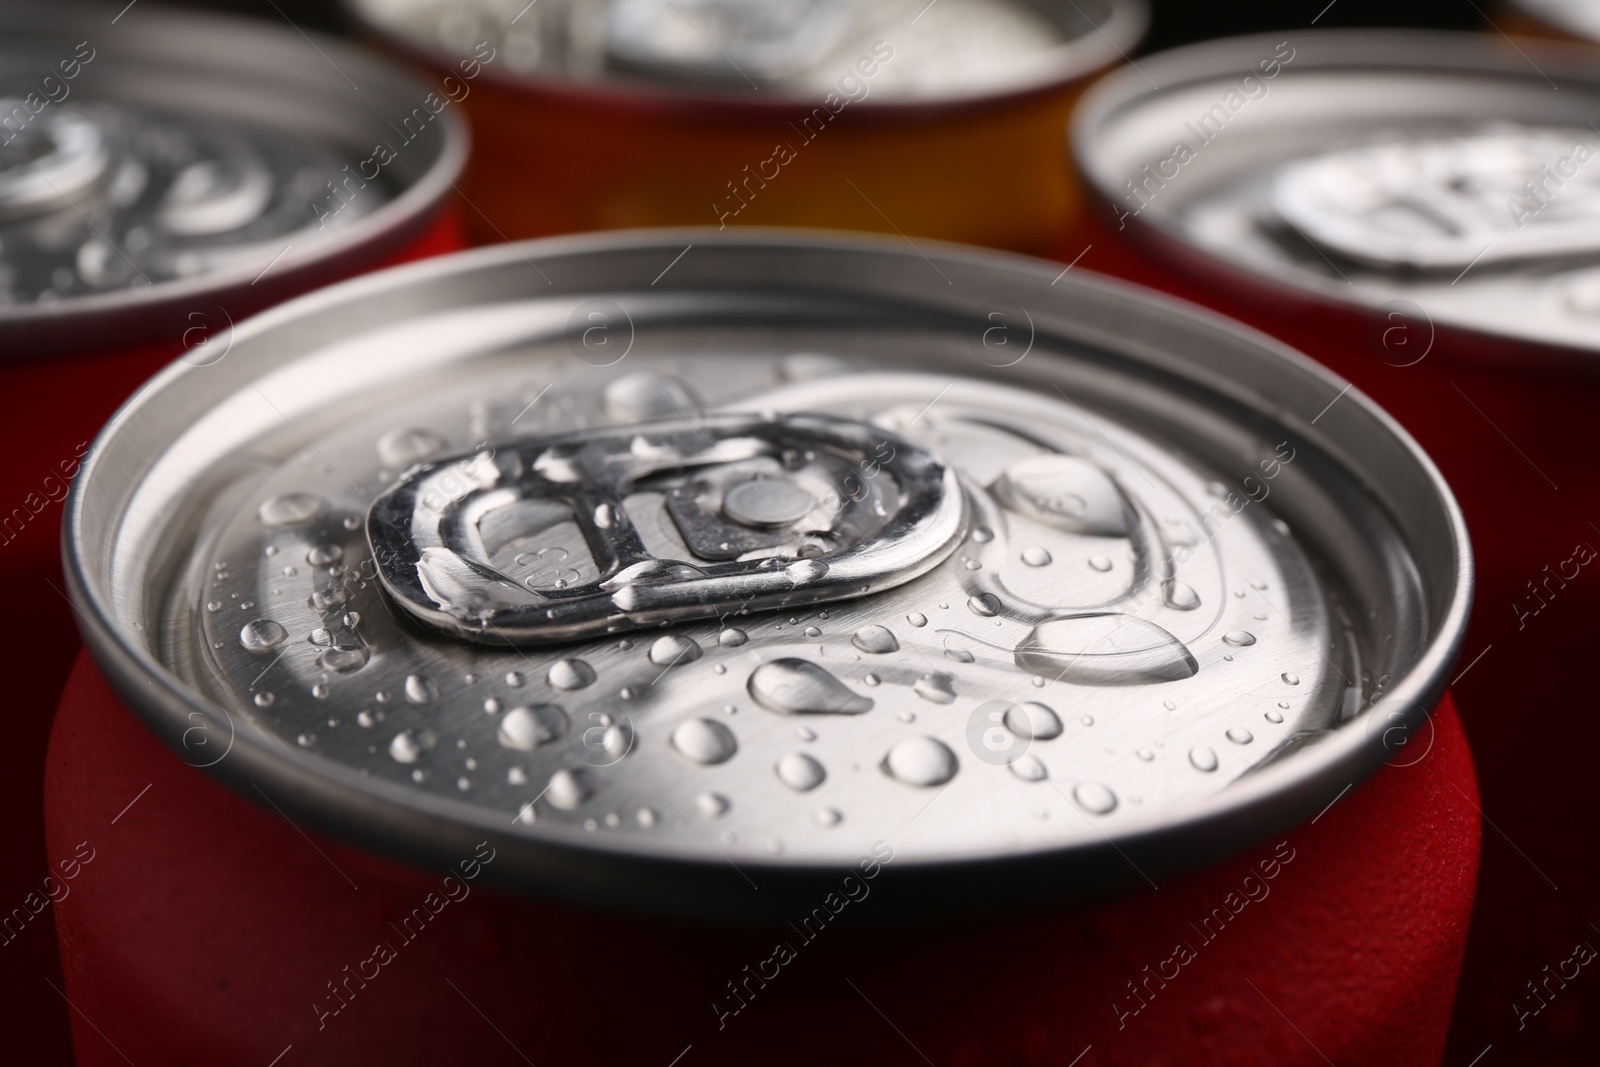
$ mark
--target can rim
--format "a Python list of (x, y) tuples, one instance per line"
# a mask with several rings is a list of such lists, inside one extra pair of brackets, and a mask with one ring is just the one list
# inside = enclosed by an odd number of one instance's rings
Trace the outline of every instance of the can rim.
[[(5, 345), (4, 358), (28, 357), (158, 340), (171, 312), (254, 290), (243, 311), (257, 310), (393, 251), (420, 233), (443, 208), (467, 162), (471, 141), (465, 119), (453, 112), (436, 116), (441, 133), (437, 155), (417, 179), (350, 228), (320, 237), (311, 253), (287, 255), (263, 272), (258, 264), (230, 267), (143, 287), (77, 296), (48, 304), (28, 303), (0, 309), (0, 339)], [(186, 39), (200, 33), (259, 50), (263, 40), (302, 45), (300, 35), (242, 17), (157, 9), (141, 14), (141, 33), (153, 38)], [(305, 39), (371, 86), (419, 100), (430, 90), (411, 72), (382, 57), (314, 31)], [(72, 13), (107, 6), (70, 4), (18, 18), (14, 12), (3, 20), (10, 29), (49, 31), (70, 26)]]
[[(1054, 289), (1138, 313), (1140, 322), (1251, 347), (1260, 359), (1285, 362), (1334, 394), (1344, 390), (1363, 420), (1391, 436), (1439, 503), (1453, 557), (1444, 567), (1449, 583), (1444, 609), (1416, 663), (1380, 699), (1319, 742), (1237, 780), (1202, 802), (1094, 843), (1019, 855), (913, 861), (892, 869), (892, 879), (916, 883), (917, 893), (889, 922), (983, 908), (985, 890), (1004, 883), (1018, 907), (1043, 906), (1143, 885), (1150, 873), (1175, 874), (1246, 848), (1311, 816), (1381, 767), (1395, 750), (1392, 734), (1424, 730), (1460, 652), (1472, 598), (1474, 566), (1463, 515), (1438, 470), (1416, 442), (1386, 412), (1331, 372), (1280, 342), (1211, 312), (1131, 284), (1083, 273)], [(405, 802), (405, 790), (366, 779), (362, 789), (329, 775), (315, 775), (277, 751), (241, 737), (212, 773), (247, 796), (267, 782), (284, 812), (332, 835), (422, 866), (444, 866), (480, 839), (513, 845), (514, 855), (496, 865), (494, 878), (502, 886), (582, 906), (724, 921), (767, 921), (824, 894), (842, 873), (837, 867), (754, 865), (770, 891), (754, 902), (740, 877), (702, 862), (658, 854), (622, 854), (518, 837), (480, 817), (464, 819), (449, 800), (429, 811)], [(686, 242), (795, 251), (855, 251), (920, 263), (929, 255), (947, 267), (1004, 272), (1016, 281), (1050, 286), (1051, 265), (1024, 257), (930, 242), (908, 252), (892, 240), (841, 234), (753, 229), (713, 236), (716, 230), (674, 229), (551, 238), (466, 252), (363, 276), (281, 305), (240, 326), (241, 337), (266, 336), (306, 315), (461, 271), (642, 247), (677, 250)], [(86, 644), (120, 696), (174, 749), (193, 713), (214, 718), (215, 706), (189, 688), (137, 638), (122, 635), (110, 591), (94, 570), (106, 547), (86, 516), (86, 492), (101, 478), (137, 479), (129, 470), (103, 472), (110, 444), (138, 411), (142, 399), (196, 370), (176, 363), (159, 374), (109, 422), (88, 456), (67, 500), (63, 545), (69, 591), (79, 611)], [(627, 882), (648, 868), (654, 893), (645, 900)], [(1126, 349), (1145, 355), (1138, 337)], [(1393, 723), (1375, 734), (1373, 721)]]
[[(602, 105), (618, 112), (634, 112), (649, 116), (709, 111), (712, 118), (761, 119), (788, 113), (793, 106), (817, 102), (814, 97), (800, 93), (770, 93), (756, 100), (740, 92), (641, 80), (580, 79), (533, 73), (511, 75), (487, 68), (483, 75), (492, 84), (507, 91), (530, 96)], [(912, 119), (998, 104), (1045, 94), (1093, 75), (1136, 48), (1150, 27), (1151, 15), (1149, 0), (1106, 0), (1110, 14), (1090, 32), (1057, 47), (1061, 62), (1053, 73), (1024, 82), (979, 92), (898, 100), (864, 100), (862, 113), (881, 119)], [(440, 49), (419, 43), (365, 16), (360, 0), (340, 0), (346, 16), (389, 49), (435, 66), (448, 66), (450, 59)]]
[[(1323, 306), (1372, 310), (1384, 305), (1388, 297), (1299, 272), (1289, 276), (1257, 270), (1189, 241), (1172, 216), (1159, 212), (1118, 213), (1115, 198), (1116, 179), (1098, 149), (1103, 132), (1115, 125), (1122, 110), (1192, 83), (1215, 81), (1238, 68), (1243, 70), (1281, 40), (1278, 33), (1237, 36), (1185, 45), (1142, 58), (1140, 62), (1162, 88), (1152, 91), (1150, 83), (1130, 70), (1115, 70), (1098, 79), (1082, 96), (1065, 133), (1065, 149), (1094, 197), (1093, 209), (1104, 219), (1117, 219), (1139, 241), (1182, 263), (1188, 275), (1199, 269), (1224, 272), (1233, 284), (1252, 286), (1269, 293), (1313, 300)], [(1600, 94), (1600, 79), (1594, 75), (1592, 46), (1534, 38), (1508, 38), (1512, 51), (1486, 36), (1466, 32), (1412, 29), (1321, 29), (1295, 37), (1297, 48), (1311, 41), (1319, 50), (1315, 58), (1296, 67), (1303, 71), (1314, 62), (1317, 70), (1384, 71), (1418, 74), (1459, 73), (1528, 79), (1529, 52), (1537, 57), (1539, 70), (1550, 76), (1582, 82)], [(1595, 363), (1596, 349), (1520, 334), (1513, 328), (1459, 322), (1440, 316), (1437, 327), (1471, 337), (1494, 339), (1538, 352), (1537, 363), (1563, 369), (1600, 370)]]

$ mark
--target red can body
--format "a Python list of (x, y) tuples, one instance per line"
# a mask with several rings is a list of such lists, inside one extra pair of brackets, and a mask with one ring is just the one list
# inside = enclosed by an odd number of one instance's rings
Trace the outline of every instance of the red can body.
[[(9, 908), (20, 907), (31, 921), (4, 925), (2, 945), (22, 972), (55, 973), (57, 949), (48, 908), (34, 909), (51, 894), (45, 876), (59, 873), (45, 856), (41, 809), (43, 765), (53, 709), (81, 643), (60, 565), (61, 508), (69, 485), (102, 423), (157, 370), (189, 349), (181, 335), (117, 348), (101, 348), (31, 357), (22, 352), (0, 364), (0, 390), (13, 399), (9, 461), (0, 472), (0, 497), (11, 505), (0, 521), (0, 582), (30, 608), (25, 624), (20, 619), (6, 636), (14, 669), (13, 692), (23, 713), (16, 716), (4, 759), (0, 797), (13, 815), (10, 845), (0, 863), (0, 887)], [(43, 982), (30, 978), (14, 995), (18, 1021), (43, 1042), (31, 1062), (70, 1062), (65, 1048), (67, 1004)], [(448, 205), (399, 250), (367, 265), (375, 269), (464, 248), (466, 244), (458, 209)], [(261, 308), (243, 299), (228, 302), (229, 313), (241, 317)], [(42, 1017), (53, 1021), (53, 1033), (43, 1034)]]
[(1435, 710), (1423, 757), (1413, 748), (1281, 840), (1130, 897), (1043, 914), (1015, 914), (1002, 895), (985, 917), (928, 928), (873, 925), (870, 910), (897, 906), (867, 892), (773, 928), (674, 924), (593, 913), (497, 894), (473, 881), (493, 854), (466, 855), (448, 875), (402, 868), (293, 826), (185, 764), (124, 709), (86, 656), (79, 661), (55, 722), (46, 792), (51, 852), (76, 873), (57, 909), (80, 1063), (351, 1063), (691, 1063), (1214, 1064), (1439, 1063), (1473, 900), (1479, 841), (1475, 772), (1450, 698)]

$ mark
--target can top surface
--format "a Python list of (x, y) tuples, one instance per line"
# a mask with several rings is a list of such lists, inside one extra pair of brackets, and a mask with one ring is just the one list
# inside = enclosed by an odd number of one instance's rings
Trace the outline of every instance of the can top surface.
[(133, 9), (112, 23), (115, 9), (65, 3), (48, 9), (11, 8), (0, 14), (0, 334), (9, 355), (181, 336), (186, 311), (205, 317), (235, 292), (283, 294), (389, 252), (423, 225), (442, 200), (465, 160), (465, 127), (457, 115), (426, 103), (431, 87), (348, 47), (253, 21)]
[(840, 101), (882, 106), (948, 103), (1027, 91), (1070, 81), (1108, 64), (1136, 45), (1149, 19), (1143, 0), (899, 0), (545, 0), (536, 6), (502, 0), (346, 0), (351, 12), (381, 33), (427, 55), (450, 56), (486, 39), (497, 49), (495, 76), (604, 93), (767, 106)]
[(1072, 142), (1080, 168), (1116, 214), (1120, 226), (1172, 241), (1276, 285), (1344, 304), (1378, 307), (1400, 300), (1433, 322), (1527, 342), (1594, 351), (1600, 317), (1600, 165), (1600, 133), (1590, 124), (1600, 102), (1592, 58), (1584, 49), (1474, 35), (1412, 31), (1322, 30), (1280, 39), (1264, 36), (1205, 43), (1139, 60), (1145, 78), (1123, 70), (1092, 87), (1073, 121)]
[(238, 329), (227, 360), (169, 369), (109, 425), (79, 478), (68, 515), (68, 567), (103, 668), (185, 759), (353, 841), (427, 862), (486, 835), (498, 842), (502, 879), (526, 891), (622, 907), (727, 916), (759, 914), (889, 841), (899, 873), (924, 880), (923, 907), (961, 909), (999, 868), (1038, 868), (1023, 895), (1102, 891), (1220, 856), (1315, 810), (1383, 761), (1421, 756), (1399, 747), (1440, 695), (1470, 599), (1471, 562), (1459, 513), (1427, 457), (1362, 396), (1267, 339), (1144, 293), (1028, 260), (931, 245), (924, 255), (881, 241), (674, 231), (546, 241), (461, 255), (348, 283), (271, 311)]

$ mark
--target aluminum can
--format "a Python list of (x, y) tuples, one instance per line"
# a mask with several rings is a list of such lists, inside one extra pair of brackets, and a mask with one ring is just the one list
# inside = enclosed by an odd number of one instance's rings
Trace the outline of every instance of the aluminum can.
[[(1587, 119), (1600, 100), (1590, 51), (1526, 40), (1386, 30), (1309, 32), (1215, 42), (1139, 60), (1159, 91), (1137, 76), (1113, 75), (1087, 94), (1071, 134), (1079, 165), (1100, 199), (1089, 228), (1068, 238), (1061, 253), (1203, 303), (1262, 327), (1313, 355), (1375, 398), (1424, 444), (1459, 496), (1480, 555), (1479, 595), (1457, 695), (1482, 760), (1489, 815), (1507, 833), (1488, 863), (1453, 1055), (1475, 1056), (1490, 1042), (1541, 1063), (1588, 1055), (1598, 994), (1577, 989), (1539, 1022), (1551, 994), (1533, 992), (1543, 972), (1593, 935), (1581, 910), (1600, 887), (1591, 863), (1570, 847), (1571, 829), (1600, 815), (1586, 781), (1585, 752), (1600, 739), (1584, 672), (1600, 587), (1589, 570), (1600, 542), (1593, 505), (1600, 479), (1584, 430), (1600, 401), (1600, 325), (1593, 295), (1600, 273), (1594, 160), (1600, 138)], [(1539, 731), (1504, 710), (1510, 706), (1543, 708)], [(1548, 730), (1565, 738), (1552, 752)]]
[(52, 1019), (64, 1049), (68, 1005), (38, 976), (55, 968), (55, 937), (50, 933), (40, 794), (49, 720), (79, 643), (59, 563), (61, 504), (101, 424), (140, 383), (175, 356), (200, 365), (227, 358), (229, 325), (276, 301), (369, 268), (464, 246), (458, 216), (446, 201), (465, 155), (464, 123), (445, 113), (376, 179), (351, 175), (397, 115), (428, 90), (402, 70), (333, 42), (244, 21), (164, 13), (159, 7), (9, 5), (0, 15), (0, 388), (10, 404), (7, 463), (0, 473), (0, 581), (28, 606), (26, 622), (11, 629), (7, 643), (16, 716), (1, 765), (4, 803), (18, 838), (0, 862), (0, 894), (28, 920), (6, 924), (0, 942), (26, 975), (13, 1002), (22, 1033)]
[(1600, 18), (1592, 6), (1579, 0), (1508, 0), (1500, 5), (1492, 26), (1508, 33), (1533, 35), (1581, 42), (1592, 45), (1600, 42)]
[(1059, 148), (1059, 129), (1086, 80), (1133, 50), (1149, 18), (1144, 0), (963, 0), (807, 0), (776, 4), (758, 0), (617, 0), (603, 3), (545, 0), (535, 6), (497, 0), (349, 0), (348, 10), (366, 31), (433, 70), (487, 38), (481, 84), (461, 87), (476, 143), (463, 188), (473, 207), (466, 218), (477, 239), (488, 242), (608, 228), (671, 225), (797, 225), (920, 235), (1039, 253), (1076, 207), (1079, 195)]
[(282, 1062), (683, 1062), (1232, 1063), (1437, 1063), (1472, 902), (1479, 836), (1471, 761), (1444, 691), (1469, 607), (1472, 562), (1458, 510), (1426, 455), (1359, 393), (1310, 422), (1345, 383), (1266, 338), (1125, 286), (993, 252), (770, 232), (666, 231), (567, 238), (478, 251), (360, 279), (273, 310), (235, 331), (235, 358), (206, 371), (174, 365), (106, 428), (70, 498), (69, 569), (99, 673), (84, 661), (58, 716), (46, 796), (51, 849), (95, 854), (58, 910), (70, 997), (99, 1028), (78, 1031), (80, 1063), (284, 1057)]

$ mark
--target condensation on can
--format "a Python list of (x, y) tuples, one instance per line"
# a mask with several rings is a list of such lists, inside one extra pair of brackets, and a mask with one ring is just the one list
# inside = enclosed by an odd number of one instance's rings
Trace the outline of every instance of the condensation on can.
[[(190, 804), (240, 828), (224, 872), (283, 843), (272, 813), (344, 841), (264, 895), (290, 908), (222, 900), (241, 938), (164, 929), (201, 971), (265, 950), (269, 914), (324, 928), (301, 878), (332, 880), (340, 898), (379, 885), (386, 912), (428, 882), (362, 853), (366, 848), (507, 891), (450, 914), (494, 933), (457, 990), (396, 976), (391, 1010), (508, 997), (561, 1007), (505, 1021), (535, 1057), (560, 1058), (593, 1036), (614, 1006), (589, 994), (619, 947), (693, 971), (656, 999), (629, 967), (617, 994), (642, 1024), (617, 1037), (628, 1057), (698, 1008), (682, 1043), (717, 1062), (742, 1054), (714, 1039), (744, 1007), (736, 958), (871, 884), (835, 949), (874, 989), (814, 978), (795, 983), (796, 1001), (740, 1038), (771, 1048), (833, 988), (872, 999), (892, 985), (942, 1020), (972, 993), (947, 979), (1018, 936), (1022, 958), (1078, 960), (1072, 981), (1045, 963), (992, 984), (997, 1004), (1084, 1002), (1083, 1024), (1114, 1033), (1139, 1012), (1145, 939), (1116, 934), (1152, 917), (1148, 881), (1193, 904), (1284, 867), (1333, 805), (1351, 806), (1298, 913), (1368, 937), (1367, 885), (1417, 877), (1430, 908), (1428, 948), (1406, 965), (1408, 939), (1372, 942), (1374, 975), (1426, 974), (1418, 1041), (1402, 1048), (1365, 995), (1323, 1006), (1313, 1025), (1340, 1049), (1409, 1064), (1436, 1058), (1471, 898), (1477, 824), (1463, 816), (1446, 835), (1415, 812), (1472, 793), (1470, 762), (1448, 711), (1434, 718), (1470, 599), (1471, 561), (1455, 505), (1422, 453), (1361, 396), (1319, 418), (1343, 384), (1262, 340), (1126, 289), (1025, 261), (941, 247), (929, 261), (892, 243), (686, 232), (561, 240), (480, 252), (318, 295), (238, 331), (236, 360), (209, 377), (181, 373), (118, 417), (76, 489), (72, 571), (101, 671), (182, 761), (229, 782), (257, 806)], [(343, 1014), (340, 963), (302, 1005), (298, 954), (266, 951), (275, 992), (251, 1003), (315, 1060), (372, 1034), (404, 1062), (430, 1053)], [(86, 665), (61, 720), (117, 779), (167, 768), (174, 791), (215, 789), (166, 755), (129, 755), (127, 719)], [(1283, 929), (1238, 937), (1239, 961), (1273, 957), (1262, 991), (1302, 1006), (1345, 980), (1319, 947), (1302, 964), (1276, 951)], [(1200, 982), (1125, 1050), (1133, 1062), (1194, 1021), (1280, 1027), (1261, 998), (1216, 1003)], [(91, 896), (62, 912), (78, 960), (105, 961), (118, 943)], [(186, 1026), (154, 1033), (106, 1005), (129, 1037), (174, 1063), (196, 1054)], [(957, 1023), (926, 1033), (940, 1058), (982, 1056), (985, 1038)], [(53, 787), (52, 823), (65, 838), (93, 819), (66, 787)], [(100, 474), (142, 432), (148, 472), (135, 485)], [(1040, 1017), (1020, 1010), (993, 1048), (1044, 1048)], [(178, 991), (185, 969), (138, 965), (116, 986)], [(85, 965), (69, 983), (93, 1010), (111, 989)], [(123, 565), (108, 576), (82, 533), (105, 530)], [(1375, 840), (1428, 842), (1410, 864)], [(816, 1055), (820, 1031), (801, 1035), (793, 1055)], [(458, 939), (425, 951), (443, 967)], [(1381, 925), (1414, 928), (1408, 908)], [(1343, 795), (1386, 761), (1378, 782)]]
[[(479, 82), (458, 84), (477, 136), (464, 187), (473, 207), (466, 220), (477, 239), (487, 242), (587, 230), (666, 225), (786, 225), (897, 232), (1038, 253), (1078, 205), (1079, 194), (1060, 148), (1058, 132), (1087, 78), (1133, 50), (1149, 18), (1143, 0), (1025, 3), (1008, 0), (965, 0), (790, 4), (627, 2), (596, 4), (543, 2), (533, 8), (478, 0), (465, 6), (353, 0), (346, 6), (372, 35), (435, 71), (482, 73)], [(801, 12), (789, 27), (778, 14)]]

